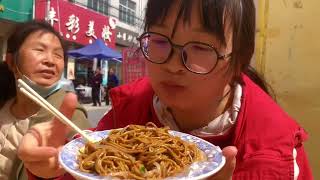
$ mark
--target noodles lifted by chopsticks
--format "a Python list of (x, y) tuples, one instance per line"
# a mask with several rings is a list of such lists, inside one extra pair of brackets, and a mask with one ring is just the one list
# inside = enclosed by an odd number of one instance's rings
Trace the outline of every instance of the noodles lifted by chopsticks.
[(136, 125), (130, 125), (122, 129), (112, 130), (107, 138), (102, 140), (94, 145), (94, 146), (87, 144), (79, 156), (79, 167), (82, 172), (95, 173), (104, 176), (108, 175), (120, 178), (129, 179), (159, 179), (175, 175), (186, 170), (193, 162), (204, 160), (203, 152), (197, 148), (195, 144), (183, 141), (178, 137), (173, 136), (168, 133), (169, 128), (158, 128), (152, 123), (147, 123), (146, 126)]

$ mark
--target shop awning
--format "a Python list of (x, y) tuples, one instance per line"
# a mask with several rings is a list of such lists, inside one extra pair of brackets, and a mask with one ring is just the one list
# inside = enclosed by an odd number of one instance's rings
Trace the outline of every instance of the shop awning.
[(79, 58), (94, 59), (94, 58), (101, 59), (107, 59), (107, 60), (111, 59), (121, 61), (122, 57), (121, 53), (120, 53), (117, 51), (112, 49), (105, 45), (104, 41), (102, 39), (98, 39), (91, 44), (79, 49), (73, 50), (68, 51), (68, 55), (75, 58)]
[(32, 20), (33, 10), (33, 0), (11, 1), (13, 0), (0, 0), (0, 20), (3, 19), (16, 22), (23, 22), (27, 21)]

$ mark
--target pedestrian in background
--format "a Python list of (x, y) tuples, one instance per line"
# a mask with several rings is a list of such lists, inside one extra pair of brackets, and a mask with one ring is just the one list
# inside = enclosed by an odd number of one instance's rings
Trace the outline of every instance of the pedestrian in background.
[(95, 72), (91, 80), (92, 94), (92, 96), (93, 106), (97, 106), (97, 105), (101, 106), (100, 93), (100, 89), (102, 82), (102, 76), (100, 67), (98, 67), (95, 71)]
[(119, 81), (118, 78), (115, 73), (115, 69), (114, 68), (110, 68), (108, 72), (108, 77), (107, 86), (105, 88), (105, 101), (106, 105), (109, 105), (110, 101), (109, 103), (109, 91), (113, 88), (118, 86), (119, 85)]

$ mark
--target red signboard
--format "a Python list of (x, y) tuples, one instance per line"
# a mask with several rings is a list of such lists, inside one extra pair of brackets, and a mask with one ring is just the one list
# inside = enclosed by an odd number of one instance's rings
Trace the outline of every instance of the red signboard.
[(123, 82), (124, 84), (129, 83), (135, 80), (145, 76), (147, 75), (147, 71), (145, 63), (145, 59), (139, 49), (133, 48), (124, 48), (122, 52), (122, 76)]
[(107, 46), (114, 48), (115, 44), (116, 33), (115, 31), (117, 19), (100, 14), (92, 10), (76, 5), (64, 0), (54, 0), (48, 1), (40, 0), (36, 0), (35, 4), (36, 8), (36, 12), (35, 13), (36, 19), (45, 19), (58, 30), (61, 34), (66, 40), (75, 42), (84, 45), (91, 43), (97, 39), (103, 39)]

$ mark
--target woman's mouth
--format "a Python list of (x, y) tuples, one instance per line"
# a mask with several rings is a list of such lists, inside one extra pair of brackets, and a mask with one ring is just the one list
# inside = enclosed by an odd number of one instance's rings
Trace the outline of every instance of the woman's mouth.
[(172, 93), (178, 93), (185, 90), (186, 88), (185, 86), (178, 84), (174, 82), (166, 81), (161, 82), (160, 84), (164, 90), (165, 89), (167, 92)]
[(55, 72), (52, 70), (44, 70), (40, 71), (40, 72), (44, 78), (51, 78), (55, 76)]

